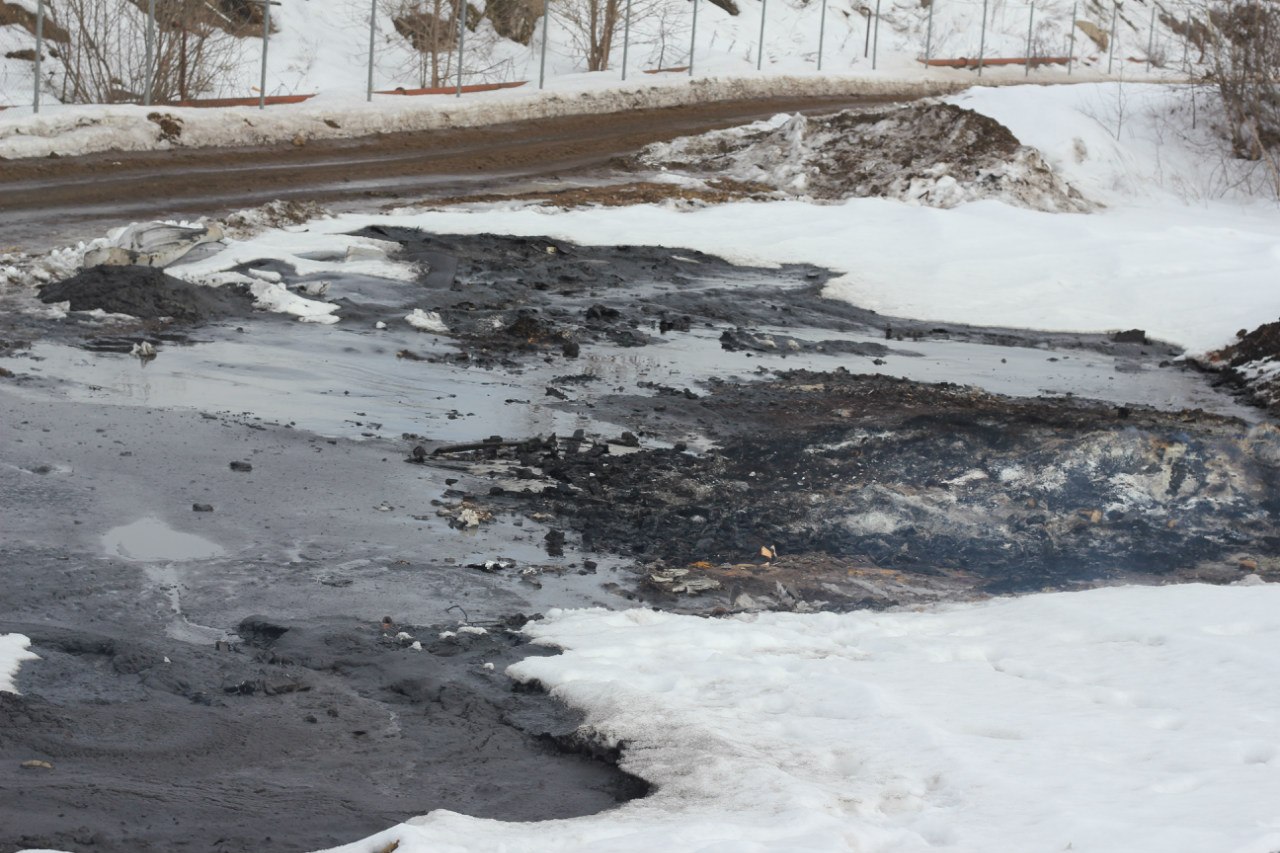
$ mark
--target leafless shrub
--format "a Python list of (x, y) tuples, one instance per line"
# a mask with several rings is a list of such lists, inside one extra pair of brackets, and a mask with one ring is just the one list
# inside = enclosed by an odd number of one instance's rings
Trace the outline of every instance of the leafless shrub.
[(459, 65), (459, 20), (465, 7), (466, 36), (461, 66), (464, 83), (492, 82), (510, 79), (511, 73), (510, 62), (494, 60), (494, 48), (499, 37), (491, 25), (484, 25), (484, 14), (474, 6), (461, 0), (385, 0), (382, 12), (392, 20), (396, 33), (408, 43), (408, 60), (391, 73), (409, 74), (418, 87), (434, 88), (450, 85), (457, 80)]
[[(585, 57), (587, 71), (602, 71), (608, 69), (615, 43), (620, 40), (627, 10), (627, 0), (554, 0), (551, 11), (568, 32), (576, 53)], [(655, 29), (648, 24), (658, 22), (656, 40), (666, 43), (675, 24), (670, 13), (669, 4), (661, 0), (632, 0), (630, 10), (633, 35), (638, 35), (640, 30)]]
[(223, 82), (230, 77), (242, 61), (242, 47), (236, 35), (246, 27), (206, 0), (156, 0), (156, 23), (151, 67), (147, 67), (145, 1), (142, 8), (128, 0), (50, 0), (51, 15), (65, 27), (69, 37), (54, 72), (55, 85), (63, 102), (90, 103), (115, 103), (141, 100), (149, 77), (153, 102), (164, 103), (218, 93)]
[(1280, 171), (1277, 167), (1277, 159), (1280, 155), (1280, 5), (1274, 0), (1251, 0), (1251, 2), (1227, 2), (1212, 7), (1209, 17), (1213, 24), (1213, 36), (1209, 47), (1210, 75), (1221, 97), (1225, 113), (1226, 133), (1235, 157), (1265, 163), (1275, 177), (1276, 190), (1280, 194)]

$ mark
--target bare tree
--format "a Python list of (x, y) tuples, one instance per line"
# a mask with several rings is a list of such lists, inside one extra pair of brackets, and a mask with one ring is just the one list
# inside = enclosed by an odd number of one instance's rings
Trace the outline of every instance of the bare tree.
[(145, 0), (142, 8), (129, 0), (50, 0), (51, 13), (68, 32), (68, 41), (61, 51), (60, 68), (54, 74), (63, 102), (114, 103), (140, 100), (150, 78), (152, 99), (160, 103), (216, 93), (240, 64), (243, 55), (236, 34), (246, 26), (205, 0), (156, 0), (156, 26), (152, 65), (146, 66), (146, 26)]
[[(607, 71), (615, 43), (620, 41), (628, 8), (628, 0), (553, 0), (551, 11), (568, 32), (575, 50), (586, 59), (586, 71)], [(633, 50), (645, 42), (662, 44), (661, 55), (665, 56), (665, 43), (680, 26), (679, 21), (688, 17), (688, 0), (632, 0), (630, 7)], [(710, 0), (727, 11), (727, 0)]]
[(1280, 6), (1273, 0), (1250, 0), (1250, 2), (1231, 2), (1214, 7), (1211, 18), (1214, 32), (1210, 57), (1213, 79), (1221, 95), (1227, 115), (1233, 153), (1244, 159), (1257, 160), (1280, 148)]
[[(473, 82), (490, 82), (509, 78), (511, 73), (510, 62), (493, 59), (497, 36), (491, 26), (482, 26), (485, 17), (477, 8), (460, 0), (384, 0), (384, 13), (391, 18), (396, 32), (409, 44), (408, 64), (398, 70), (410, 72), (419, 87), (434, 88), (451, 84), (456, 81), (460, 63), (464, 79)], [(465, 7), (467, 33), (464, 57), (458, 58), (458, 22)]]
[(562, 0), (552, 6), (558, 18), (567, 29), (576, 49), (585, 56), (588, 71), (607, 70), (614, 37), (622, 22), (621, 16), (626, 0)]
[(1257, 163), (1267, 171), (1270, 186), (1280, 196), (1280, 4), (1273, 0), (1228, 0), (1207, 7), (1209, 75), (1221, 98), (1228, 140), (1234, 157)]

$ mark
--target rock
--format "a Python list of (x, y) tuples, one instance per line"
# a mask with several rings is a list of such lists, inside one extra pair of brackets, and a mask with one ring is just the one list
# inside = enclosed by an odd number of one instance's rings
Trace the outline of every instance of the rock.
[(548, 531), (544, 538), (545, 545), (548, 555), (555, 557), (563, 556), (564, 552), (564, 546), (566, 539), (564, 531), (553, 529)]
[(199, 513), (209, 513), (214, 511), (214, 507), (210, 504), (193, 503), (192, 510)]
[(31, 759), (33, 760), (26, 760), (21, 762), (20, 767), (24, 769), (41, 769), (52, 770), (53, 766), (51, 763), (43, 760)]
[(543, 11), (544, 4), (543, 0), (488, 0), (484, 14), (491, 22), (496, 32), (503, 37), (527, 46), (529, 45)]
[(253, 469), (251, 463), (240, 461), (233, 461), (229, 463), (230, 470), (243, 473), (251, 472)]
[(147, 116), (147, 120), (157, 125), (160, 139), (167, 142), (177, 142), (181, 137), (183, 125), (182, 119), (168, 113), (151, 112)]
[(439, 313), (432, 311), (424, 311), (420, 309), (415, 309), (404, 318), (408, 324), (421, 331), (444, 334), (449, 332), (449, 328), (443, 321)]
[(1076, 20), (1075, 25), (1088, 37), (1095, 43), (1100, 51), (1107, 51), (1109, 43), (1109, 34), (1100, 27), (1092, 22), (1087, 20)]
[(1111, 340), (1116, 343), (1133, 343), (1147, 345), (1148, 341), (1145, 331), (1140, 329), (1131, 329), (1116, 332), (1111, 335)]

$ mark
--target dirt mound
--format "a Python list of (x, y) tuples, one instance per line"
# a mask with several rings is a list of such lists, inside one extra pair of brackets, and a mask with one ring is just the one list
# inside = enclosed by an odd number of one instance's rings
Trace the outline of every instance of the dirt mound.
[(882, 377), (796, 371), (754, 384), (724, 384), (700, 399), (663, 398), (667, 413), (720, 434), (718, 448), (695, 456), (680, 445), (618, 454), (608, 445), (582, 441), (520, 445), (507, 452), (515, 465), (542, 472), (549, 484), (522, 499), (582, 535), (583, 547), (630, 555), (642, 564), (711, 567), (758, 561), (763, 550), (862, 571), (892, 571), (914, 578), (969, 577), (973, 588), (991, 592), (1024, 591), (1124, 577), (1219, 571), (1236, 578), (1242, 552), (1278, 553), (1277, 431), (1195, 413), (1164, 413), (1048, 399), (1012, 399), (954, 385), (930, 385)]
[(135, 266), (96, 266), (85, 269), (72, 277), (40, 288), (40, 298), (44, 303), (69, 302), (72, 311), (104, 310), (111, 313), (126, 314), (145, 319), (171, 318), (182, 323), (199, 323), (216, 318), (249, 314), (252, 309), (252, 297), (235, 289), (205, 287), (181, 281), (156, 268)]
[(826, 200), (860, 197), (887, 197), (946, 209), (968, 201), (991, 198), (1042, 211), (1085, 212), (1092, 206), (1049, 167), (1036, 149), (1021, 144), (1005, 126), (987, 116), (949, 104), (914, 104), (878, 112), (847, 111), (827, 116), (780, 116), (768, 122), (651, 145), (642, 152), (634, 165), (700, 174), (713, 173), (771, 186), (784, 193)]
[(1221, 370), (1225, 382), (1241, 390), (1251, 402), (1274, 413), (1280, 412), (1280, 320), (1262, 325), (1250, 332), (1239, 331), (1237, 342), (1215, 352), (1209, 354), (1209, 367)]

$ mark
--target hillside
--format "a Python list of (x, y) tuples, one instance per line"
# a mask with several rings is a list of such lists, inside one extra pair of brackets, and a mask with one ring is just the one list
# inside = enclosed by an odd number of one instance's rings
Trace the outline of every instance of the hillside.
[[(1149, 43), (1157, 72), (1175, 74), (1200, 58), (1193, 44), (1185, 54), (1188, 10), (1153, 0), (1126, 6), (1117, 18), (1114, 58), (1107, 49), (1112, 7), (1094, 0), (1078, 4), (1064, 0), (1040, 0), (1033, 11), (1028, 3), (997, 0), (989, 5), (984, 47), (981, 26), (984, 4), (970, 0), (939, 0), (934, 7), (911, 0), (889, 0), (879, 5), (880, 23), (876, 28), (876, 4), (832, 0), (824, 6), (823, 72), (903, 78), (923, 77), (926, 42), (934, 58), (1020, 58), (1029, 52), (1036, 57), (1064, 57), (1071, 49), (1072, 13), (1075, 9), (1075, 73), (1146, 74)], [(696, 76), (733, 76), (756, 73), (795, 75), (816, 71), (824, 4), (815, 0), (727, 0), (699, 3), (695, 37), (693, 5), (686, 0), (634, 0), (627, 54), (629, 77), (644, 80), (637, 72), (688, 67), (692, 43)], [(288, 0), (272, 10), (265, 88), (269, 96), (319, 93), (324, 100), (365, 98), (371, 5), (353, 0)], [(456, 14), (445, 4), (395, 0), (376, 0), (374, 89), (409, 88), (456, 82)], [(467, 84), (525, 81), (538, 86), (543, 36), (540, 0), (478, 0), (468, 5), (462, 81)], [(261, 51), (261, 14), (256, 7), (224, 0), (208, 36), (205, 76), (187, 68), (187, 97), (252, 97), (258, 94)], [(610, 45), (596, 45), (609, 70), (589, 76), (585, 35), (572, 21), (590, 12), (589, 0), (555, 0), (551, 6), (545, 74), (552, 89), (576, 89), (619, 83), (624, 50), (621, 22)], [(20, 108), (31, 104), (36, 0), (0, 0), (0, 106)], [(116, 77), (108, 88), (118, 101), (141, 100), (145, 4), (116, 0), (100, 0), (112, 5), (113, 25), (98, 24), (97, 40), (117, 44), (107, 63)], [(51, 45), (43, 67), (45, 105), (67, 98), (68, 83), (60, 57), (74, 58), (74, 11), (83, 0), (55, 0), (46, 33)], [(975, 71), (929, 69), (937, 79), (972, 80)], [(1022, 66), (987, 69), (985, 76), (1025, 76)], [(1061, 66), (1036, 67), (1033, 79), (1066, 75)], [(162, 28), (161, 49), (174, 40), (173, 28)], [(764, 56), (757, 57), (763, 11)]]

